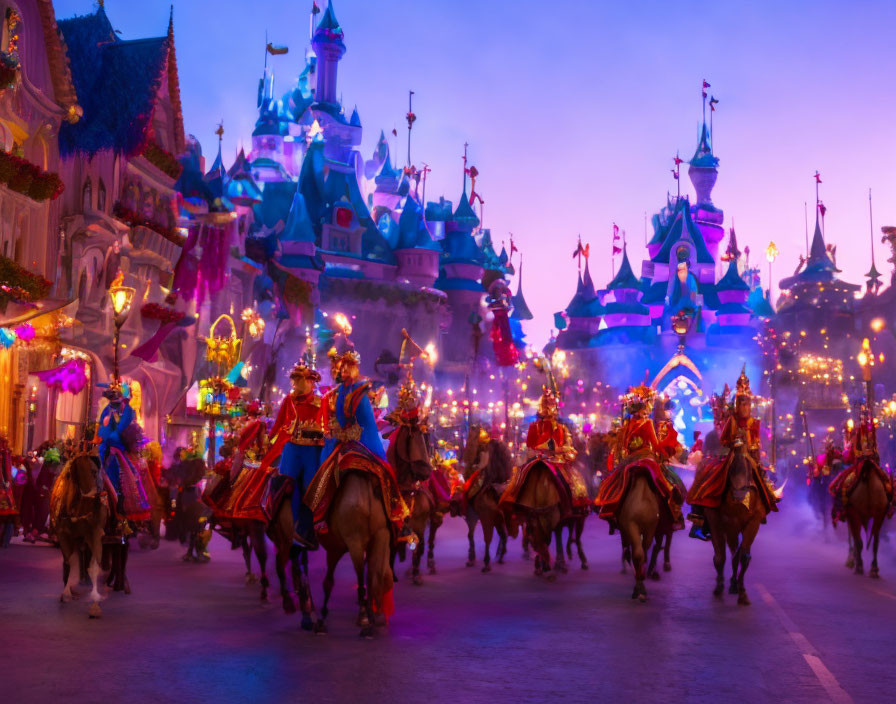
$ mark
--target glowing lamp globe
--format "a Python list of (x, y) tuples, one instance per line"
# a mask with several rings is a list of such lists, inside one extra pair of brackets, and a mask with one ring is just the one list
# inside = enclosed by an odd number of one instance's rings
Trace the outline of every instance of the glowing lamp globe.
[(134, 296), (136, 292), (134, 288), (120, 285), (113, 285), (109, 290), (112, 306), (116, 316), (121, 316), (125, 315), (129, 312)]

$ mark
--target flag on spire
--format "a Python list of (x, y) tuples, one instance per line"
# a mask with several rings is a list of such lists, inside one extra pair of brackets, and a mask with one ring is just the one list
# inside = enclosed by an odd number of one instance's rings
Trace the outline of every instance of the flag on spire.
[(319, 6), (315, 0), (313, 3), (312, 11), (312, 15), (316, 15), (320, 13), (321, 11), (320, 7)]
[(617, 224), (613, 222), (613, 230), (612, 251), (614, 256), (622, 252), (622, 248), (617, 245), (616, 243), (621, 240), (619, 232), (619, 228)]
[(707, 98), (708, 94), (707, 93), (707, 89), (711, 87), (710, 83), (709, 83), (704, 79), (703, 78), (702, 85), (702, 96), (704, 99)]
[(266, 46), (267, 52), (271, 55), (282, 55), (288, 53), (288, 46), (276, 46), (269, 42)]
[(711, 96), (709, 102), (710, 107), (712, 113), (716, 110), (715, 106), (719, 103), (719, 100)]

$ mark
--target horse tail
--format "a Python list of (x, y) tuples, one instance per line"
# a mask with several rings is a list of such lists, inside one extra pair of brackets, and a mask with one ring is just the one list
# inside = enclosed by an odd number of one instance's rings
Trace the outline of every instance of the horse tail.
[[(370, 583), (370, 597), (375, 610), (383, 613), (387, 623), (395, 611), (393, 588), (393, 576), (390, 564), (391, 550), (389, 535), (390, 528), (387, 524), (384, 528), (374, 529), (367, 553), (367, 566)], [(369, 506), (373, 507), (382, 504), (375, 495), (372, 481), (367, 481)], [(388, 518), (383, 507), (385, 521), (388, 525)]]

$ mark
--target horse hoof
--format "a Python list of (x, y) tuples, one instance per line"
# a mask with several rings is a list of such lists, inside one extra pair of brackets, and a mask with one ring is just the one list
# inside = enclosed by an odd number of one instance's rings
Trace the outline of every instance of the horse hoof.
[(468, 560), (465, 564), (466, 567), (472, 567), (475, 565), (475, 561), (473, 560)]
[(305, 631), (309, 631), (309, 632), (313, 630), (313, 622), (310, 615), (305, 614), (307, 615), (303, 615), (301, 622), (301, 629)]
[(251, 572), (247, 572), (245, 576), (245, 581), (246, 585), (251, 585), (257, 583), (258, 577)]
[(589, 568), (589, 567), (588, 563), (583, 561), (581, 564), (581, 570), (586, 570), (586, 572)]
[(101, 608), (97, 602), (93, 602), (88, 610), (88, 617), (91, 619), (99, 619), (102, 614)]
[(503, 556), (497, 559), (497, 564), (501, 565), (505, 564), (505, 562)]
[(416, 586), (422, 586), (424, 582), (422, 576), (419, 574), (415, 574), (412, 578), (412, 583)]
[(864, 573), (864, 569), (862, 565), (856, 565), (854, 573), (857, 575), (863, 575)]
[(123, 588), (124, 593), (127, 595), (131, 594), (131, 589), (129, 583), (129, 581), (125, 577)]
[(654, 571), (649, 574), (650, 578), (654, 581), (660, 581), (660, 576), (659, 572), (655, 571)]
[(846, 569), (853, 569), (855, 566), (855, 561), (852, 559), (848, 559), (845, 564)]
[(491, 572), (491, 566), (489, 565), (485, 565), (481, 570), (481, 571), (483, 574)]
[(666, 572), (670, 572), (672, 568), (671, 563), (669, 562), (665, 562), (663, 566), (663, 570)]
[(736, 583), (732, 583), (729, 587), (729, 594), (730, 594), (734, 595), (739, 594), (739, 588), (737, 584)]
[(639, 603), (646, 603), (647, 599), (647, 594), (645, 593), (641, 593), (638, 595), (638, 599)]
[(722, 584), (718, 584), (714, 589), (712, 594), (716, 597), (720, 598), (723, 596), (724, 592), (724, 587)]
[(282, 598), (282, 605), (285, 613), (292, 614), (296, 612), (296, 606), (291, 596), (285, 594)]
[(318, 621), (314, 623), (313, 630), (314, 635), (327, 635), (327, 628), (323, 621)]
[(360, 633), (360, 637), (367, 640), (372, 640), (374, 636), (374, 629), (372, 625), (369, 625), (362, 628)]
[(879, 569), (876, 567), (872, 567), (869, 574), (870, 577), (875, 579), (879, 579), (880, 577)]
[(740, 592), (738, 596), (737, 604), (746, 606), (751, 605), (751, 602), (746, 593), (747, 592)]

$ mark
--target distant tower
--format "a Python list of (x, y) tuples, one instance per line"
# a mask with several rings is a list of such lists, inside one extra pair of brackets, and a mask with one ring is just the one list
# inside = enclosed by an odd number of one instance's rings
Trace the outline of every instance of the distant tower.
[(719, 159), (713, 153), (711, 135), (704, 120), (699, 141), (694, 155), (689, 163), (688, 175), (696, 191), (696, 203), (692, 207), (692, 217), (700, 230), (713, 259), (717, 261), (719, 244), (724, 236), (723, 224), (724, 212), (713, 204), (711, 195), (718, 176)]
[(317, 57), (315, 98), (318, 103), (338, 104), (337, 90), (337, 80), (338, 64), (347, 49), (343, 41), (343, 31), (338, 22), (333, 11), (332, 2), (329, 2), (320, 22), (315, 29), (312, 39), (312, 47)]

